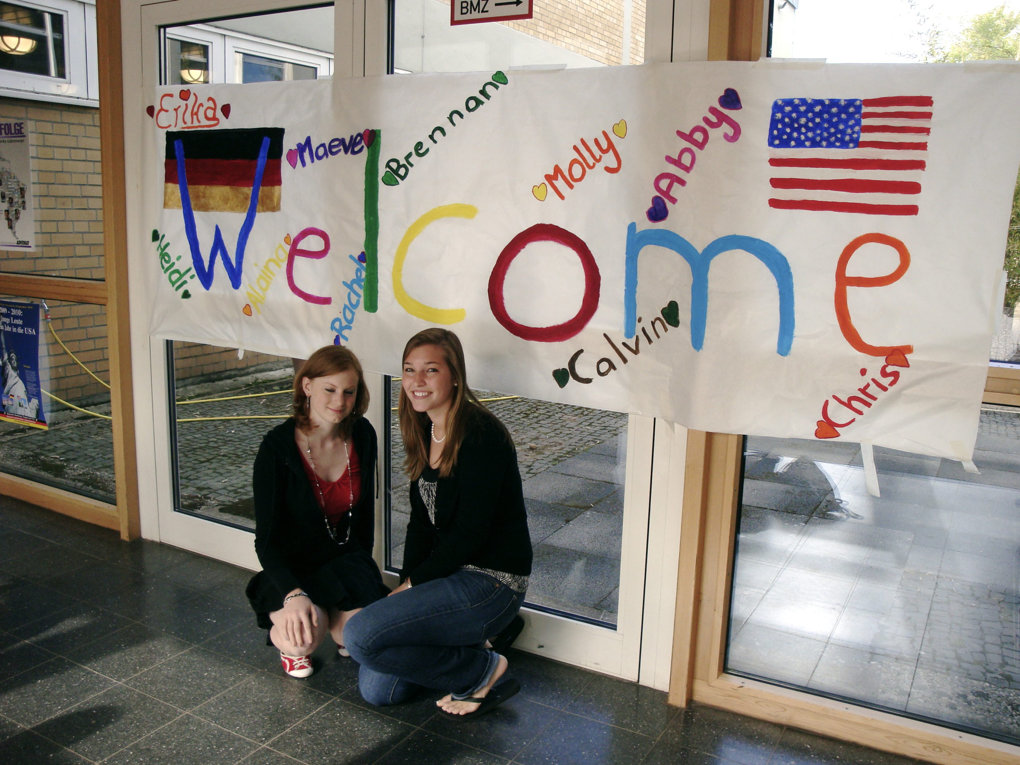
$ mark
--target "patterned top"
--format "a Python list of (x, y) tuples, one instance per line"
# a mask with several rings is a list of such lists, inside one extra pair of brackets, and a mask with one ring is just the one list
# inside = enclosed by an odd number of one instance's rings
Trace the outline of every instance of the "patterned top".
[[(495, 579), (519, 594), (525, 594), (528, 588), (529, 577), (485, 568), (468, 564), (461, 567), (461, 569), (478, 572)], [(428, 480), (422, 475), (417, 482), (419, 492), (426, 507), (430, 521), (435, 527), (436, 517), (436, 500), (438, 485), (436, 480)]]

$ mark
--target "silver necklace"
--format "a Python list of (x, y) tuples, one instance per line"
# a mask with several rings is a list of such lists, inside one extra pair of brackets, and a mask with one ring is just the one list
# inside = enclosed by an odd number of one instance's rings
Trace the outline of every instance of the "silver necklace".
[(431, 428), (430, 432), (431, 438), (435, 443), (440, 444), (446, 441), (447, 435), (440, 439), (435, 437), (434, 428), (434, 423), (435, 422), (431, 423)]
[(354, 504), (353, 487), (353, 477), (350, 472), (350, 460), (346, 439), (342, 439), (345, 455), (345, 471), (348, 475), (349, 505), (344, 514), (348, 519), (346, 537), (342, 540), (338, 539), (334, 527), (330, 524), (328, 516), (325, 511), (325, 502), (324, 493), (318, 477), (315, 463), (312, 456), (310, 439), (307, 434), (301, 433), (305, 436), (306, 446), (304, 450), (312, 470), (313, 482), (319, 497), (319, 502), (327, 531), (331, 539), (338, 545), (343, 545), (350, 539), (352, 523), (352, 513)]

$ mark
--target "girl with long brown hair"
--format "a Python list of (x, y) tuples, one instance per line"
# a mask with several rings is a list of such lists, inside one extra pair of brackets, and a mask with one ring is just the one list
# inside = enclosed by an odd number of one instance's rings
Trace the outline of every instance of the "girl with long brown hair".
[(486, 639), (514, 623), (526, 592), (533, 558), (515, 446), (505, 426), (479, 402), (467, 385), (464, 354), (459, 338), (451, 331), (433, 327), (417, 333), (404, 347), (399, 412), (410, 485), (411, 515), (406, 534), (401, 581), (389, 597), (371, 604), (349, 620), (346, 636), (351, 655), (360, 663), (359, 688), (365, 700), (379, 705), (401, 702), (423, 687), (446, 692), (436, 703), (442, 712), (462, 720), (488, 712), (518, 691), (520, 685), (510, 676), (507, 658), (491, 648)]

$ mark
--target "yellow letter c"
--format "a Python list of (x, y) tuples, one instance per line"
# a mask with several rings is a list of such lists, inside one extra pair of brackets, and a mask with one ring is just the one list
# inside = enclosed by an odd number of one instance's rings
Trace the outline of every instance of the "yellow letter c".
[(402, 270), (410, 245), (424, 230), (430, 223), (445, 217), (460, 217), (470, 219), (477, 214), (477, 207), (465, 204), (451, 204), (437, 207), (425, 213), (408, 228), (396, 251), (392, 272), (394, 296), (399, 304), (410, 314), (435, 324), (453, 324), (464, 320), (467, 311), (461, 308), (447, 309), (436, 308), (425, 304), (411, 297), (404, 288), (402, 282)]

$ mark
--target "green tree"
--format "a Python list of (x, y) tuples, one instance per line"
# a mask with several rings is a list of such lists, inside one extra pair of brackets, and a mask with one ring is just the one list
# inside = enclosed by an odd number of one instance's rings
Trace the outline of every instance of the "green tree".
[(1004, 268), (1007, 274), (1007, 282), (1003, 309), (1011, 314), (1020, 299), (1020, 176), (1018, 176), (1018, 182), (1015, 190), (1008, 234)]
[[(928, 34), (928, 60), (937, 63), (950, 63), (980, 60), (1009, 60), (1020, 61), (1020, 12), (1011, 12), (1001, 6), (988, 12), (974, 16), (958, 38), (947, 47), (941, 46), (942, 34), (937, 30), (930, 30)], [(1020, 297), (1020, 175), (1018, 182), (1015, 190), (1004, 262), (1004, 268), (1007, 274), (1007, 283), (1003, 308), (1011, 316)]]
[(1000, 7), (974, 17), (958, 39), (945, 50), (939, 50), (938, 37), (933, 42), (931, 53), (933, 62), (952, 63), (979, 60), (1020, 60), (1020, 12), (1009, 12), (1001, 5)]

